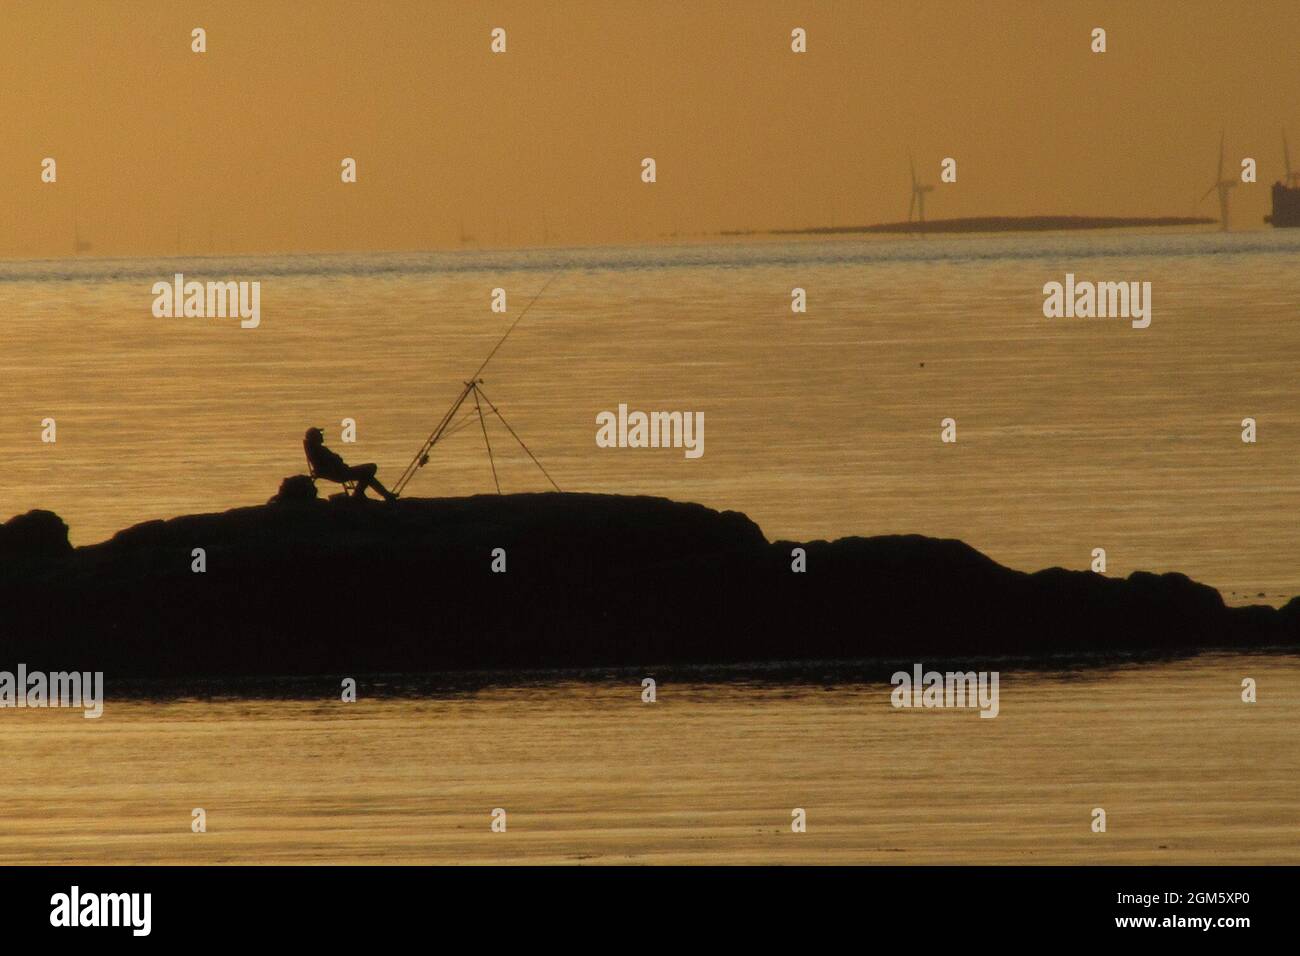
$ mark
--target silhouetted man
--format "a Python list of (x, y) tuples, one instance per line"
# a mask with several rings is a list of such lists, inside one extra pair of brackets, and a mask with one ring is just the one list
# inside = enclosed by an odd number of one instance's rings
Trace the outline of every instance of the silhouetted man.
[(342, 458), (324, 445), (322, 431), (318, 428), (309, 428), (305, 434), (304, 446), (307, 458), (315, 476), (342, 483), (348, 481), (356, 481), (354, 498), (363, 498), (367, 487), (372, 487), (389, 502), (397, 500), (397, 496), (386, 489), (376, 478), (377, 465), (373, 463), (353, 466), (346, 465)]

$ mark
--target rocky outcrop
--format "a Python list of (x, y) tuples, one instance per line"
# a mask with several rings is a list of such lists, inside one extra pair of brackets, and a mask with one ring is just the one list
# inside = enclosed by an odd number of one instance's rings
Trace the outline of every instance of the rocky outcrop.
[[(1135, 573), (1125, 580), (1058, 568), (1030, 574), (1007, 569), (961, 542), (908, 535), (772, 544), (745, 515), (655, 498), (576, 494), (539, 494), (380, 502), (328, 501), (283, 488), (277, 504), (140, 524), (92, 547), (57, 549), (57, 517), (13, 519), (0, 538), (0, 657), (45, 669), (101, 669), (116, 676), (303, 675), (473, 669), (866, 659), (922, 660), (995, 657), (1300, 645), (1300, 606), (1228, 608), (1216, 591), (1178, 574)], [(792, 548), (806, 550), (807, 571), (792, 572)]]
[(33, 510), (12, 518), (0, 526), (0, 566), (61, 558), (71, 554), (73, 549), (69, 541), (68, 527), (58, 515), (46, 510)]

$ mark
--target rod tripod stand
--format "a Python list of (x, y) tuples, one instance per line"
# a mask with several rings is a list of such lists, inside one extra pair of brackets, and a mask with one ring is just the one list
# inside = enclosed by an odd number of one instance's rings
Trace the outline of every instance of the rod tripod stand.
[[(556, 490), (561, 491), (557, 484), (482, 389), (483, 380), (477, 377), (465, 382), (461, 392), (394, 485), (393, 490), (395, 494), (400, 494), (419, 469), (428, 463), (430, 452), (441, 440), (454, 434), (473, 422), (475, 416), (480, 423), (497, 493), (502, 493), (487, 427), (484, 406), (499, 419), (511, 435)], [(453, 425), (456, 416), (472, 395), (476, 414), (466, 414)]]

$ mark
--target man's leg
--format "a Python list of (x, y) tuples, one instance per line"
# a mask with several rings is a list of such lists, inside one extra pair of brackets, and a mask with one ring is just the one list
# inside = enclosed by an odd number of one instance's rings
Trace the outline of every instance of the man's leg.
[(369, 484), (388, 501), (393, 501), (397, 500), (397, 496), (388, 490), (385, 486), (372, 476)]
[(346, 474), (347, 479), (356, 482), (353, 498), (364, 498), (366, 488), (373, 483), (377, 469), (377, 465), (372, 463), (348, 467)]
[(354, 497), (364, 497), (366, 487), (372, 487), (383, 497), (388, 500), (395, 500), (396, 496), (387, 490), (376, 478), (377, 465), (373, 463), (369, 463), (362, 465), (354, 466), (348, 469), (348, 475), (350, 479), (356, 481), (356, 489)]

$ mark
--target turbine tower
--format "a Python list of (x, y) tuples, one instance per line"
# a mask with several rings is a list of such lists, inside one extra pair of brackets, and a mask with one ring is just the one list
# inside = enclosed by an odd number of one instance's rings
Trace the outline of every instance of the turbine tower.
[(909, 162), (911, 174), (911, 200), (909, 204), (908, 223), (912, 222), (914, 213), (916, 213), (920, 224), (925, 222), (925, 194), (932, 191), (934, 186), (920, 183), (917, 178), (914, 159), (909, 150)]
[(1229, 226), (1229, 190), (1235, 187), (1237, 183), (1235, 179), (1225, 179), (1223, 174), (1224, 154), (1224, 136), (1221, 132), (1217, 177), (1215, 181), (1200, 198), (1201, 202), (1212, 193), (1217, 190), (1221, 214), (1221, 230), (1228, 231)]
[(1283, 150), (1284, 154), (1285, 177), (1282, 183), (1289, 188), (1300, 188), (1300, 171), (1294, 172), (1292, 171), (1289, 153), (1289, 148), (1286, 137), (1285, 130), (1283, 130), (1282, 135)]

